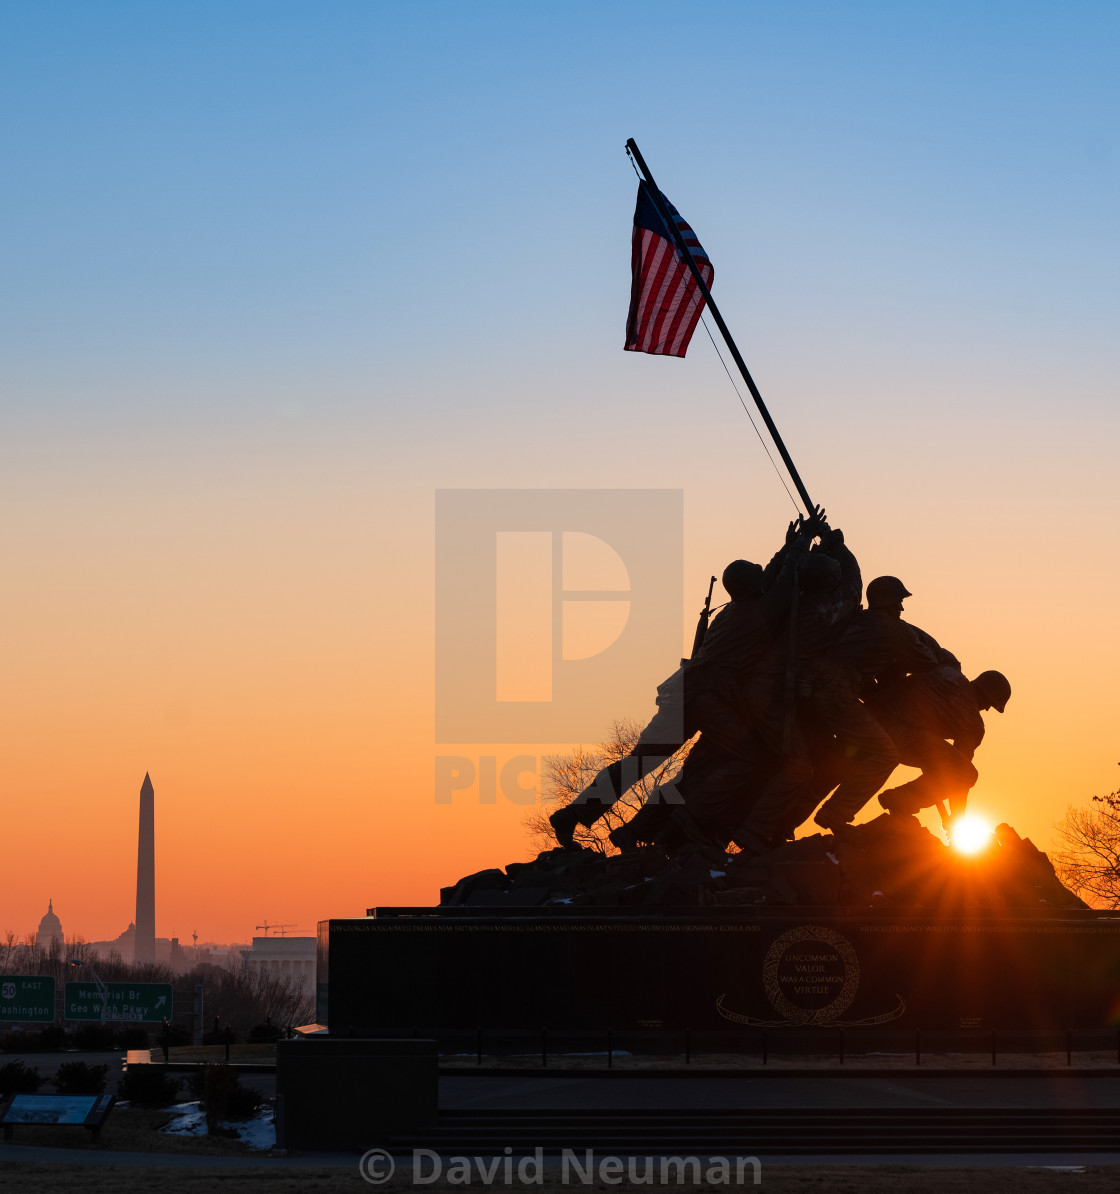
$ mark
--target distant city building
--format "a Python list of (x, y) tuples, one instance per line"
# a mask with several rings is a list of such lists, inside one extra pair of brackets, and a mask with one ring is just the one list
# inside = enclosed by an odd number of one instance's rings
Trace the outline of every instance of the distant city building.
[(53, 899), (51, 899), (46, 913), (41, 920), (35, 938), (36, 945), (50, 951), (53, 942), (57, 940), (60, 950), (64, 943), (63, 931), (60, 920), (53, 910)]
[[(194, 963), (198, 951), (182, 948), (179, 938), (154, 938), (154, 959), (156, 963), (169, 966), (176, 973), (189, 970)], [(136, 957), (135, 944), (136, 932), (134, 924), (130, 923), (127, 929), (116, 938), (89, 942), (88, 947), (98, 957), (107, 960), (114, 956), (126, 962)]]
[(131, 961), (134, 956), (135, 926), (132, 922), (116, 939), (99, 940), (90, 942), (88, 947), (99, 957), (107, 959), (115, 954), (123, 961)]
[(193, 953), (198, 960), (194, 964), (201, 968), (217, 971), (227, 971), (238, 966), (244, 966), (244, 956), (247, 951), (247, 942), (224, 944), (209, 942), (199, 945)]
[(242, 959), (250, 971), (294, 979), (304, 994), (313, 996), (315, 992), (317, 941), (315, 937), (285, 937), (267, 936), (253, 938), (251, 950), (242, 951)]

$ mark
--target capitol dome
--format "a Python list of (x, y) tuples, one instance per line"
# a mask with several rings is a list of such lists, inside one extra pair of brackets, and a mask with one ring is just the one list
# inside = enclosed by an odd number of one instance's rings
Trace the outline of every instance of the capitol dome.
[(53, 911), (53, 900), (49, 900), (48, 912), (41, 918), (36, 936), (36, 944), (43, 948), (50, 949), (53, 942), (56, 938), (61, 948), (63, 942), (63, 932), (60, 920)]

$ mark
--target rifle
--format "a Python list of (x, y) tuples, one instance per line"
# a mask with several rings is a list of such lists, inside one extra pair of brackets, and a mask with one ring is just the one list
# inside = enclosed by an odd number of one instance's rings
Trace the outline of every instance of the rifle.
[(703, 609), (699, 616), (690, 658), (695, 660), (700, 650), (710, 622), (712, 595), (717, 578), (712, 575)]

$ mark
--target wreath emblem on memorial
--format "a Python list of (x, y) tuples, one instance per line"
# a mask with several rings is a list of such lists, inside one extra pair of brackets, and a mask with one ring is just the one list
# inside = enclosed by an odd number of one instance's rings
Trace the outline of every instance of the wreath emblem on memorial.
[[(830, 1024), (850, 1006), (858, 990), (860, 971), (858, 956), (849, 941), (839, 933), (826, 927), (809, 925), (791, 929), (777, 937), (768, 950), (763, 965), (763, 985), (770, 1003), (788, 1023), (797, 1025)], [(805, 942), (817, 942), (833, 952), (832, 965), (838, 960), (843, 966), (842, 981), (836, 994), (824, 1007), (801, 1007), (789, 997), (782, 986), (790, 981), (781, 969), (790, 948)], [(834, 981), (838, 976), (829, 974), (824, 979)], [(807, 985), (812, 985), (813, 975), (805, 979)], [(825, 968), (818, 963), (808, 963), (819, 969)]]
[[(806, 925), (788, 930), (773, 941), (763, 961), (762, 976), (765, 994), (782, 1020), (766, 1021), (732, 1012), (724, 1006), (725, 994), (718, 996), (715, 1007), (721, 1016), (734, 1022), (759, 1027), (830, 1025), (838, 1027), (882, 1023), (898, 1018), (905, 1012), (906, 1001), (898, 995), (896, 1008), (883, 1014), (852, 1022), (838, 1020), (856, 997), (860, 979), (860, 965), (855, 949), (844, 935), (824, 926)], [(825, 1004), (818, 1006), (799, 1005), (795, 1000), (799, 993), (810, 1003), (824, 994), (831, 996)], [(815, 943), (822, 947), (818, 954), (798, 949), (795, 958), (787, 957), (792, 949)], [(790, 964), (796, 968), (795, 974), (789, 971)]]

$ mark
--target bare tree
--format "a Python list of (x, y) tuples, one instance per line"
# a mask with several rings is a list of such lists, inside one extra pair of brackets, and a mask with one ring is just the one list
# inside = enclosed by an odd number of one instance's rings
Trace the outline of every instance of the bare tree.
[(6, 935), (3, 944), (0, 944), (0, 973), (13, 973), (11, 967), (21, 947), (16, 933), (9, 930)]
[(1104, 796), (1093, 796), (1088, 806), (1069, 806), (1063, 820), (1055, 827), (1061, 846), (1049, 856), (1062, 883), (1095, 907), (1120, 908), (1120, 789)]
[(76, 971), (69, 966), (70, 959), (93, 961), (100, 978), (107, 982), (155, 982), (171, 984), (175, 990), (175, 1004), (183, 1016), (192, 1004), (194, 985), (204, 985), (207, 1016), (217, 1015), (240, 1035), (268, 1020), (280, 1028), (308, 1023), (315, 1017), (315, 998), (298, 976), (250, 970), (241, 960), (229, 959), (224, 967), (206, 963), (184, 973), (173, 973), (168, 966), (158, 963), (132, 964), (115, 951), (107, 957), (98, 957), (87, 943), (76, 937), (66, 946), (54, 938), (49, 950), (29, 941), (21, 945), (11, 933), (0, 947), (0, 973), (18, 973), (54, 977), (60, 993), (64, 983), (89, 975), (85, 970)]
[(211, 966), (192, 971), (180, 980), (184, 986), (201, 980), (206, 988), (205, 998), (208, 1015), (217, 1014), (223, 1022), (228, 1022), (239, 1032), (245, 1032), (269, 1019), (277, 1027), (294, 1026), (309, 1023), (315, 1016), (315, 996), (304, 989), (302, 980), (295, 975), (254, 970), (232, 959), (223, 967)]
[[(569, 804), (590, 784), (601, 769), (628, 756), (638, 740), (642, 726), (631, 720), (619, 720), (612, 723), (609, 737), (594, 748), (576, 747), (570, 755), (550, 757), (545, 760), (545, 783), (544, 800), (527, 811), (524, 821), (531, 842), (539, 851), (555, 847), (556, 839), (548, 819), (556, 808)], [(689, 749), (688, 745), (622, 794), (622, 798), (589, 828), (578, 826), (575, 835), (576, 843), (609, 855), (619, 853), (609, 842), (608, 833), (629, 820), (660, 784), (669, 783), (678, 774)]]

